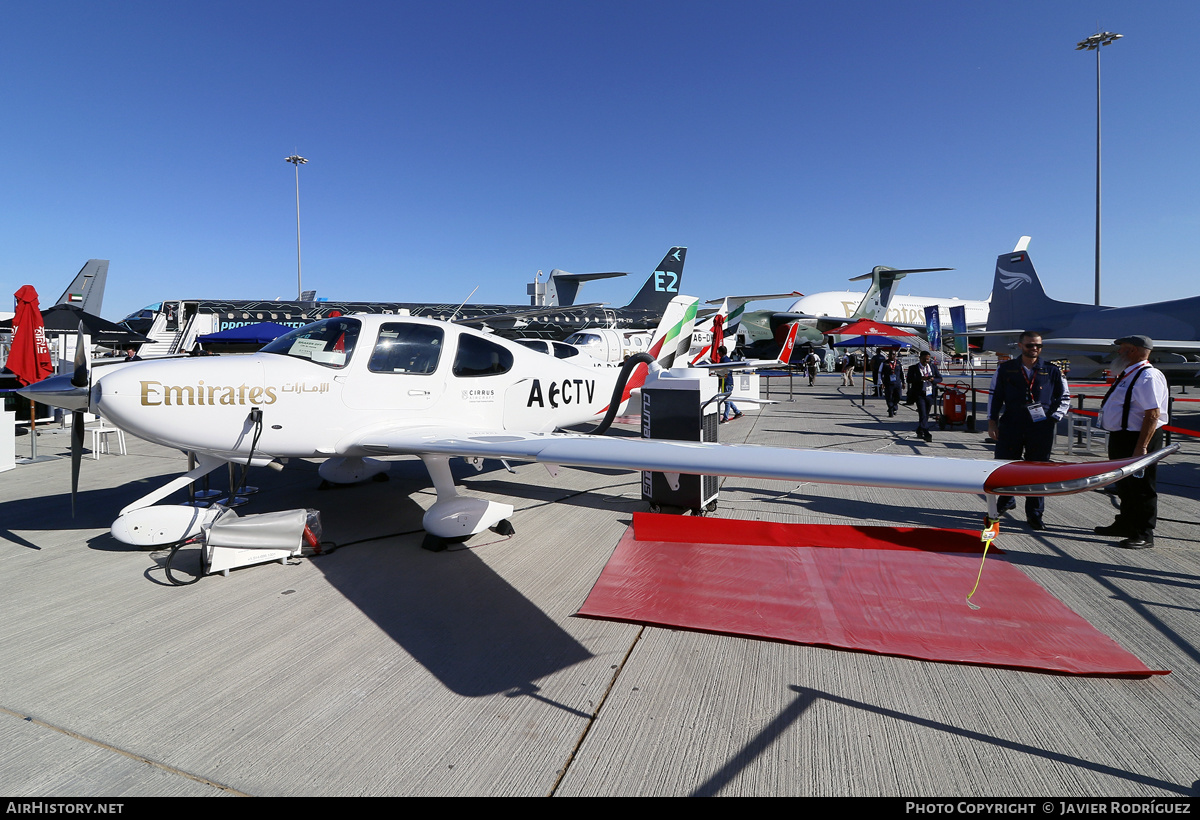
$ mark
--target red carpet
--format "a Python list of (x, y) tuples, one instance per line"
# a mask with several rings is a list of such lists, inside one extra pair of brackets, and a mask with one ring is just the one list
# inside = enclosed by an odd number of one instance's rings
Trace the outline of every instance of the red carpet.
[(627, 531), (579, 613), (586, 616), (856, 650), (920, 659), (1087, 675), (1144, 676), (1169, 672), (1151, 669), (991, 551), (972, 608), (965, 601), (978, 571), (981, 547), (977, 532), (822, 525), (797, 525), (635, 513), (634, 526)]

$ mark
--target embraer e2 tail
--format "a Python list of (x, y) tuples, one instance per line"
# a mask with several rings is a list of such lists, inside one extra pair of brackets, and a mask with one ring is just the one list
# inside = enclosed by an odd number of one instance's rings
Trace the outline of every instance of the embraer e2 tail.
[(673, 298), (679, 295), (687, 247), (672, 247), (632, 300), (624, 309), (629, 310), (644, 310), (662, 313)]

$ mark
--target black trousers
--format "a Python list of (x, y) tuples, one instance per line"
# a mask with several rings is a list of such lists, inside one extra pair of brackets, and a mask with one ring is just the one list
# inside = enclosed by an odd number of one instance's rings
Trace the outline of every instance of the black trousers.
[(917, 431), (928, 430), (929, 418), (930, 411), (935, 405), (936, 398), (935, 395), (927, 395), (923, 392), (923, 388), (918, 388), (913, 395), (915, 406), (918, 413), (918, 420)]
[[(995, 452), (995, 459), (1008, 460), (1049, 461), (1052, 450), (1057, 422), (1048, 418), (1039, 422), (1028, 420), (1006, 423), (1002, 419), (999, 424)], [(1036, 515), (1040, 516), (1044, 512), (1045, 500), (1043, 496), (1026, 496), (1025, 507), (1027, 516)], [(1000, 496), (997, 501), (1002, 507), (1012, 500), (1012, 496)]]
[[(1120, 510), (1114, 523), (1137, 537), (1147, 537), (1152, 535), (1157, 521), (1157, 501), (1156, 478), (1157, 464), (1146, 468), (1141, 476), (1131, 476), (1117, 483), (1115, 487), (1120, 503)], [(1111, 460), (1132, 457), (1139, 435), (1139, 431), (1110, 431), (1108, 435), (1108, 455)], [(1147, 447), (1147, 452), (1153, 452), (1162, 448), (1164, 432), (1159, 428), (1152, 436)]]
[(890, 414), (894, 414), (898, 408), (901, 397), (901, 386), (897, 383), (885, 383), (883, 387), (887, 408)]

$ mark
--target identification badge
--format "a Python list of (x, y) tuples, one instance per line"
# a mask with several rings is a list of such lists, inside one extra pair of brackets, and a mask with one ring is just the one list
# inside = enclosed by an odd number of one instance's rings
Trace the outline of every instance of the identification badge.
[(1036, 402), (1027, 405), (1027, 409), (1032, 420), (1032, 421), (1037, 422), (1044, 421), (1046, 418), (1045, 410), (1042, 404)]

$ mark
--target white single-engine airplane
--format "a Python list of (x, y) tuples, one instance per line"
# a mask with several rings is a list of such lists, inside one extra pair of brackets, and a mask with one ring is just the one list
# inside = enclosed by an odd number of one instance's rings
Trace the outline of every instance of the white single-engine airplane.
[[(529, 460), (558, 465), (731, 476), (989, 494), (993, 516), (996, 495), (1052, 495), (1074, 493), (1111, 483), (1165, 457), (1171, 449), (1124, 461), (1050, 464), (805, 450), (746, 445), (619, 438), (555, 431), (604, 417), (602, 432), (636, 387), (668, 386), (673, 378), (714, 378), (691, 369), (668, 370), (676, 359), (685, 365), (697, 300), (677, 296), (665, 314), (648, 357), (634, 357), (620, 372), (584, 367), (460, 325), (397, 315), (355, 315), (324, 319), (291, 332), (254, 355), (153, 360), (88, 368), (81, 364), (73, 376), (52, 377), (22, 391), (28, 397), (76, 411), (77, 428), (86, 409), (143, 439), (197, 454), (198, 467), (125, 507), (113, 527), (114, 535), (131, 543), (156, 543), (158, 511), (179, 509), (150, 506), (225, 462), (262, 466), (293, 458), (325, 459), (320, 475), (331, 482), (356, 482), (388, 468), (372, 456), (413, 455), (424, 460), (438, 497), (422, 519), (426, 532), (441, 539), (461, 539), (490, 528), (510, 531), (511, 505), (458, 495), (449, 465), (449, 458)], [(199, 528), (190, 518), (187, 531), (170, 533), (171, 540), (193, 536)], [(75, 485), (82, 433), (74, 440)]]

